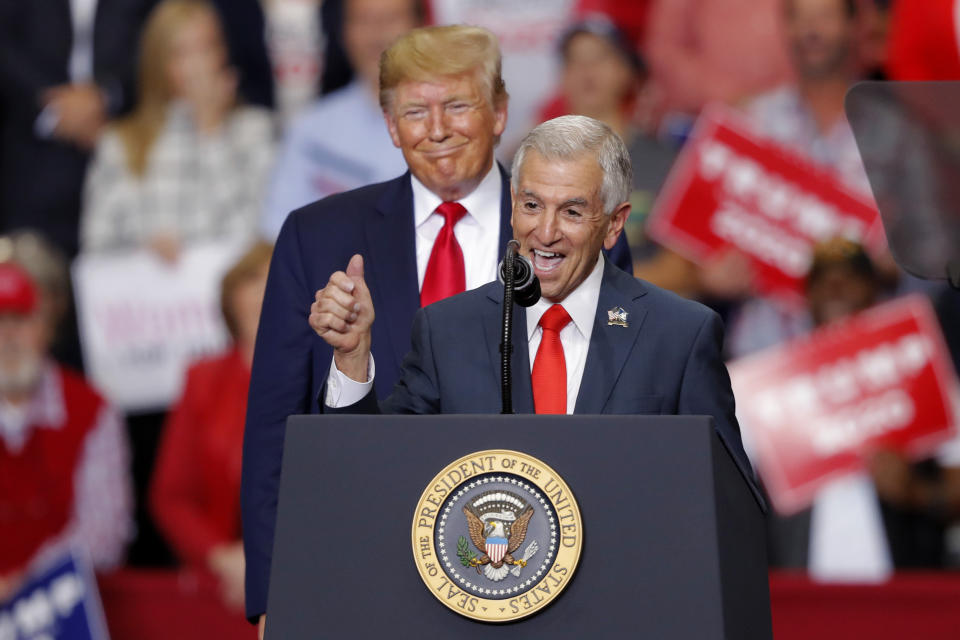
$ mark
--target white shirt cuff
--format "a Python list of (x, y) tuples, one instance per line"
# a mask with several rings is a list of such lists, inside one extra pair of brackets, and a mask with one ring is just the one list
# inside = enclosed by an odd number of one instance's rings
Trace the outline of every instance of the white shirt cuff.
[(343, 408), (355, 404), (364, 398), (372, 389), (375, 372), (375, 365), (372, 352), (369, 357), (367, 378), (367, 382), (358, 382), (348, 377), (338, 370), (333, 359), (331, 365), (326, 385), (326, 392), (324, 401), (325, 405), (331, 408)]

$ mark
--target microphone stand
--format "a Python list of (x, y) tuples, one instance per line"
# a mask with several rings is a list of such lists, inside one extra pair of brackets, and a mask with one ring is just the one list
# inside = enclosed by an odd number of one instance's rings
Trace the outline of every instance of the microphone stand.
[(514, 240), (510, 240), (505, 251), (503, 272), (504, 290), (500, 349), (501, 359), (501, 389), (502, 407), (501, 414), (512, 414), (512, 392), (511, 359), (513, 349), (512, 340), (512, 331), (515, 277), (514, 264), (519, 244)]

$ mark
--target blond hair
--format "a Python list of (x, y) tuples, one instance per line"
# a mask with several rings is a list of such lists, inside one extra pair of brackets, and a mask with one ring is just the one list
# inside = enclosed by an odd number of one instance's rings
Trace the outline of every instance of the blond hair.
[(269, 268), (274, 248), (272, 244), (262, 239), (254, 242), (250, 247), (226, 273), (221, 282), (220, 306), (224, 321), (233, 339), (236, 340), (238, 336), (238, 323), (232, 309), (232, 302), (234, 294), (240, 286), (259, 277), (264, 270)]
[(204, 0), (164, 0), (153, 9), (145, 24), (140, 41), (137, 104), (130, 115), (117, 122), (116, 129), (124, 145), (130, 172), (139, 177), (145, 173), (150, 150), (163, 127), (167, 116), (167, 108), (174, 96), (167, 69), (168, 63), (172, 56), (175, 38), (184, 26), (204, 14), (217, 17), (214, 7)]
[(477, 71), (485, 86), (492, 106), (499, 107), (505, 103), (508, 96), (502, 76), (502, 65), (500, 49), (496, 37), (489, 31), (479, 27), (463, 25), (425, 27), (414, 29), (398, 39), (380, 56), (380, 103), (383, 110), (388, 111), (392, 104), (393, 92), (400, 83), (406, 81), (427, 81), (440, 76), (453, 76)]

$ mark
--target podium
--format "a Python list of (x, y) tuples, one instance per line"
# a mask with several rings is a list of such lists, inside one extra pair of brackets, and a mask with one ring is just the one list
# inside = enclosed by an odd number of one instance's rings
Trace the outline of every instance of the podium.
[[(486, 415), (389, 416), (291, 416), (287, 427), (267, 614), (266, 639), (365, 637), (369, 638), (627, 638), (748, 640), (772, 638), (762, 502), (714, 431), (711, 418), (700, 416), (510, 416)], [(418, 571), (411, 545), (411, 528), (420, 498), (437, 473), (459, 458), (480, 450), (515, 450), (541, 460), (563, 477), (576, 499), (582, 519), (582, 548), (578, 565), (565, 589), (548, 605), (530, 618), (504, 623), (479, 622), (454, 613), (429, 591)]]

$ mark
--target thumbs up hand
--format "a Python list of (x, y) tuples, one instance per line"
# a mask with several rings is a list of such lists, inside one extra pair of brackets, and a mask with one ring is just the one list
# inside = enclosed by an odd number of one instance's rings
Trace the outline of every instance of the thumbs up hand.
[(363, 257), (358, 254), (352, 257), (345, 271), (338, 271), (331, 275), (327, 285), (315, 293), (315, 301), (310, 308), (309, 323), (319, 336), (334, 348), (334, 359), (337, 369), (350, 378), (359, 382), (366, 382), (371, 341), (371, 328), (375, 315), (370, 293), (364, 279)]

